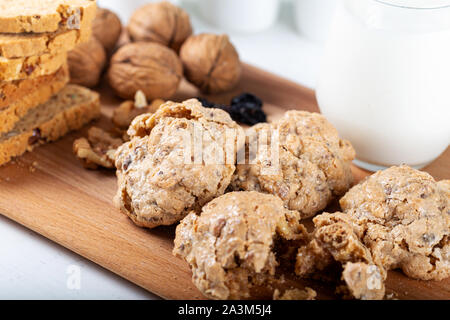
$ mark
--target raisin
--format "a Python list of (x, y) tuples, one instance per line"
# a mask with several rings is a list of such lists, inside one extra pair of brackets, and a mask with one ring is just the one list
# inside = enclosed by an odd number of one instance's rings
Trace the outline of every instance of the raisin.
[(33, 129), (32, 135), (29, 138), (28, 143), (29, 145), (33, 145), (37, 144), (40, 140), (42, 140), (41, 132), (39, 128), (35, 128), (37, 129)]
[(223, 110), (227, 112), (229, 112), (230, 107), (228, 106), (223, 105), (212, 102), (204, 98), (198, 97), (197, 96), (197, 100), (199, 100), (202, 104), (204, 107), (209, 108), (215, 108)]
[(25, 73), (29, 76), (34, 72), (35, 68), (34, 66), (30, 65), (26, 65), (24, 68)]
[(68, 19), (68, 18), (63, 16), (62, 15), (61, 20), (59, 23), (60, 26), (65, 26), (66, 23)]
[(267, 116), (263, 110), (263, 101), (251, 93), (245, 93), (235, 97), (231, 101), (231, 105), (229, 106), (218, 104), (211, 102), (204, 98), (196, 98), (201, 102), (204, 107), (211, 108), (216, 108), (221, 109), (229, 113), (233, 120), (249, 125), (254, 125), (260, 123), (267, 122)]
[(129, 167), (129, 166), (132, 162), (132, 161), (131, 157), (128, 157), (125, 161), (122, 166), (122, 170), (125, 171), (127, 171)]
[(255, 95), (248, 93), (245, 93), (233, 98), (231, 102), (231, 105), (247, 105), (261, 109), (262, 109), (263, 104), (262, 100), (255, 96)]
[(255, 125), (255, 124), (267, 122), (267, 116), (262, 109), (254, 105), (247, 104), (245, 105), (235, 105), (231, 106), (230, 114), (234, 120), (249, 125)]

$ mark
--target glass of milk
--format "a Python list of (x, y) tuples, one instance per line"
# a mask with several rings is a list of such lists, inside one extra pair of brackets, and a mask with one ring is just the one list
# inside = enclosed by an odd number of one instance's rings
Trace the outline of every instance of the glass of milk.
[(422, 168), (437, 158), (449, 146), (450, 140), (450, 0), (341, 0), (332, 23), (331, 33), (327, 43), (317, 89), (317, 97), (321, 111), (336, 127), (342, 136), (351, 141), (357, 152), (357, 165), (373, 171), (394, 165), (407, 164), (417, 168)]

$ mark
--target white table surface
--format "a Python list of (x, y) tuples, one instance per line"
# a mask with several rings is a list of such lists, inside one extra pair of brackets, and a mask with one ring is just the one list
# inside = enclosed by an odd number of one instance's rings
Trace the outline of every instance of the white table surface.
[[(18, 224), (0, 216), (0, 299), (159, 299), (156, 296), (144, 290), (70, 251), (25, 228)], [(285, 4), (282, 9), (279, 22), (270, 29), (258, 34), (246, 35), (230, 34), (232, 41), (237, 47), (243, 61), (250, 63), (307, 86), (314, 87), (320, 58), (321, 48), (300, 36), (296, 31), (293, 24), (289, 4)], [(197, 17), (195, 5), (190, 4), (186, 6), (192, 17), (194, 28), (197, 33), (206, 31), (220, 32)], [(68, 282), (72, 279), (69, 273), (74, 269), (80, 271), (80, 288), (71, 288)]]

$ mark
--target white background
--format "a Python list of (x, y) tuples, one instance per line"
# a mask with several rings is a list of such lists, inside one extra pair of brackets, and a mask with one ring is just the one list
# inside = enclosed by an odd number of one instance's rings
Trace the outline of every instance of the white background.
[[(5, 218), (0, 215), (0, 299), (153, 299), (157, 297), (81, 257)], [(307, 86), (314, 87), (316, 80), (321, 51), (321, 46), (314, 44), (303, 37), (295, 30), (292, 13), (292, 6), (288, 3), (284, 3), (277, 24), (265, 31), (257, 34), (249, 35), (230, 34), (232, 41), (237, 47), (243, 61), (253, 64)], [(194, 28), (197, 33), (206, 31), (221, 32), (200, 19), (194, 4), (184, 4), (192, 17)], [(67, 284), (69, 275), (67, 272), (72, 265), (79, 266), (81, 271), (81, 289), (69, 290)]]

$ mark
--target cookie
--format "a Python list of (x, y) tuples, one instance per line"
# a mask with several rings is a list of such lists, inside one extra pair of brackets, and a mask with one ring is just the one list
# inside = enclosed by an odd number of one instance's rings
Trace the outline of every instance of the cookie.
[[(118, 183), (118, 190), (115, 200), (116, 206), (139, 226), (153, 228), (162, 225), (171, 225), (181, 220), (192, 210), (199, 210), (203, 205), (224, 193), (230, 182), (235, 169), (235, 139), (225, 140), (227, 130), (237, 130), (238, 126), (227, 113), (221, 110), (204, 108), (199, 101), (193, 99), (180, 103), (169, 102), (162, 105), (155, 114), (143, 114), (134, 120), (128, 131), (131, 140), (118, 149), (116, 160)], [(199, 133), (199, 138), (193, 138)]]
[(361, 236), (361, 241), (369, 248), (373, 255), (387, 270), (400, 268), (409, 277), (422, 280), (441, 280), (450, 277), (450, 204), (449, 189), (450, 181), (437, 182), (427, 173), (415, 170), (407, 166), (400, 166), (378, 172), (350, 190), (340, 201), (341, 206), (345, 213), (350, 217), (352, 224), (365, 231)]
[(6, 133), (13, 129), (15, 125), (20, 119), (26, 115), (29, 110), (42, 104), (49, 100), (54, 95), (60, 91), (69, 81), (69, 74), (68, 67), (64, 66), (51, 78), (52, 80), (43, 83), (28, 94), (23, 96), (21, 99), (17, 100), (6, 107), (0, 107), (0, 133)]
[(79, 29), (82, 24), (91, 23), (95, 16), (96, 10), (96, 4), (95, 0), (0, 0), (0, 30), (4, 33), (38, 33), (55, 32), (61, 30)]
[(402, 165), (378, 172), (350, 190), (340, 201), (343, 212), (325, 213), (314, 218), (314, 224), (316, 228), (308, 245), (299, 248), (296, 265), (296, 275), (306, 277), (325, 270), (337, 262), (343, 269), (342, 278), (346, 284), (346, 290), (354, 297), (364, 299), (381, 299), (384, 294), (384, 283), (388, 270), (401, 269), (409, 277), (422, 280), (441, 280), (450, 277), (450, 180), (437, 182), (428, 174)]
[(0, 56), (7, 59), (20, 58), (43, 55), (44, 54), (55, 54), (64, 51), (69, 51), (75, 48), (75, 46), (88, 40), (92, 33), (90, 28), (84, 28), (86, 29), (74, 30), (67, 30), (54, 33), (32, 34), (34, 33), (14, 34), (0, 34)]
[(39, 145), (59, 139), (70, 131), (79, 129), (92, 120), (100, 116), (100, 103), (98, 94), (85, 88), (74, 85), (68, 85), (61, 91), (47, 102), (29, 111), (20, 121), (16, 123), (13, 129), (7, 133), (0, 134), (0, 165), (7, 163), (13, 158), (32, 150)]
[(303, 277), (315, 276), (329, 273), (330, 268), (336, 265), (341, 266), (342, 272), (342, 278), (346, 292), (350, 296), (354, 298), (366, 300), (378, 300), (383, 299), (385, 292), (385, 282), (387, 275), (386, 271), (378, 259), (372, 255), (371, 251), (364, 245), (360, 239), (363, 231), (353, 226), (350, 217), (342, 213), (324, 213), (314, 218), (313, 220), (315, 227), (312, 237), (308, 245), (300, 247), (298, 251), (295, 271), (298, 276)]
[(276, 276), (276, 272), (282, 255), (275, 248), (282, 247), (296, 246), (298, 241), (303, 241), (309, 237), (306, 230), (299, 222), (299, 212), (287, 210), (284, 206), (283, 201), (276, 196), (254, 192), (232, 192), (215, 199), (202, 208), (201, 214), (191, 213), (183, 220), (177, 228), (173, 253), (177, 256), (185, 259), (190, 266), (193, 274), (192, 279), (197, 288), (207, 297), (213, 299), (242, 299), (251, 297), (253, 288), (260, 286), (267, 286)]
[[(257, 191), (274, 194), (284, 200), (289, 209), (301, 211), (302, 218), (311, 217), (326, 207), (334, 197), (338, 197), (344, 193), (351, 187), (353, 180), (351, 169), (351, 162), (355, 156), (355, 151), (348, 141), (340, 139), (337, 130), (320, 114), (300, 111), (289, 111), (278, 121), (272, 124), (260, 124), (252, 127), (248, 133), (249, 137), (247, 148), (248, 159), (246, 164), (238, 164), (231, 186), (233, 190)], [(259, 150), (248, 155), (250, 146), (256, 147), (257, 141)], [(275, 141), (272, 137), (276, 137)]]
[(65, 52), (54, 54), (44, 54), (39, 56), (35, 56), (23, 58), (5, 59), (7, 58), (0, 57), (0, 81), (10, 81), (28, 79), (32, 79), (37, 77), (54, 73), (67, 61), (67, 53)]
[(56, 81), (62, 79), (66, 76), (67, 72), (63, 66), (54, 73), (47, 75), (31, 79), (20, 80), (10, 81), (6, 81), (0, 82), (0, 110), (6, 107), (25, 96), (26, 96), (33, 92), (38, 88), (43, 86), (47, 86)]

